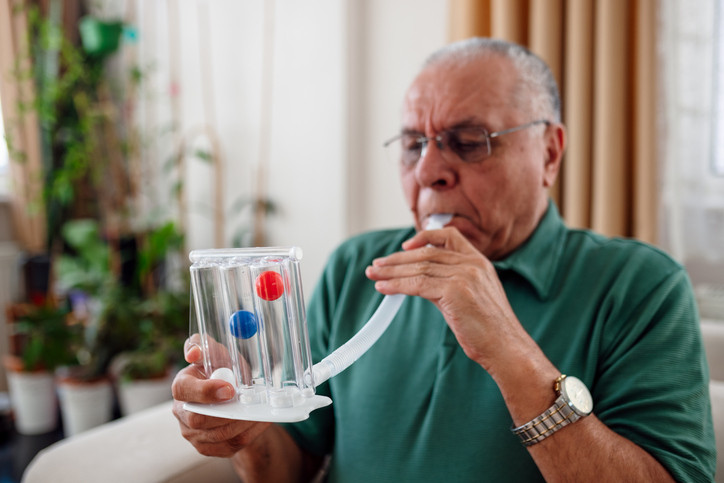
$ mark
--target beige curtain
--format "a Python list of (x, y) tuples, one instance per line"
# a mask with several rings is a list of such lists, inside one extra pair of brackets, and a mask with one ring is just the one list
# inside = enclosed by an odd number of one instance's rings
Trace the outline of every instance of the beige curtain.
[(655, 33), (657, 8), (654, 0), (450, 0), (451, 41), (473, 36), (491, 36), (517, 42), (527, 46), (549, 63), (561, 87), (563, 106), (563, 120), (568, 129), (568, 145), (558, 182), (551, 192), (568, 224), (577, 227), (587, 227), (611, 236), (632, 236), (655, 244), (657, 233), (657, 181), (655, 139), (656, 60)]
[[(45, 252), (45, 218), (40, 201), (42, 185), (42, 164), (38, 121), (34, 112), (29, 111), (21, 116), (18, 110), (18, 103), (21, 99), (26, 100), (34, 98), (34, 89), (32, 80), (19, 81), (15, 74), (16, 62), (27, 61), (26, 32), (26, 19), (24, 13), (12, 11), (16, 0), (0, 0), (0, 95), (2, 99), (2, 113), (7, 134), (12, 140), (14, 149), (24, 153), (25, 157), (23, 162), (11, 161), (10, 166), (13, 193), (11, 199), (14, 225), (16, 236), (22, 249), (30, 253)], [(28, 64), (20, 64), (20, 69), (27, 72)]]

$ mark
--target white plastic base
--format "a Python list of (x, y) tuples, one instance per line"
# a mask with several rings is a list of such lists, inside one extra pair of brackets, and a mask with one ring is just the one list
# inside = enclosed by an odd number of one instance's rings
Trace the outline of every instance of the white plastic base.
[(199, 414), (215, 417), (240, 420), (287, 423), (297, 422), (307, 419), (312, 411), (330, 405), (333, 401), (325, 396), (316, 395), (308, 398), (303, 398), (302, 403), (292, 407), (274, 408), (267, 404), (243, 404), (238, 401), (234, 401), (222, 404), (215, 404), (211, 405), (184, 403), (184, 409)]

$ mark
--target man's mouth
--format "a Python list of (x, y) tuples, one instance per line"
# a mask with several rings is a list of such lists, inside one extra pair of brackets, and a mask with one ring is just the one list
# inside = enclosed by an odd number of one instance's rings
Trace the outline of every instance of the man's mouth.
[(426, 217), (425, 222), (425, 229), (429, 230), (432, 229), (441, 229), (451, 221), (454, 215), (453, 213), (432, 213)]

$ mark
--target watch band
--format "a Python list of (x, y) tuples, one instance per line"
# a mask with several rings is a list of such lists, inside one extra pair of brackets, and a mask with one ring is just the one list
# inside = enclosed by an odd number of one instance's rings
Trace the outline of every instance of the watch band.
[(564, 396), (560, 395), (551, 407), (532, 420), (516, 428), (511, 428), (512, 432), (518, 435), (523, 445), (527, 447), (537, 443), (543, 440), (565, 426), (582, 418), (569, 405), (566, 401)]
[(511, 427), (512, 432), (518, 435), (523, 445), (527, 447), (540, 442), (560, 429), (590, 414), (593, 406), (591, 396), (584, 383), (575, 377), (567, 378), (566, 374), (562, 374), (554, 381), (554, 390), (557, 396), (553, 405), (537, 417), (517, 428)]

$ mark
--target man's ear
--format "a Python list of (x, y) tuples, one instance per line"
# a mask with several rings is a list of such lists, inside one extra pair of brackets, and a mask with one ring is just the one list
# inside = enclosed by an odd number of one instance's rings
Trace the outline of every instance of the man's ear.
[(546, 156), (543, 174), (543, 185), (547, 188), (551, 187), (554, 183), (560, 170), (560, 166), (566, 143), (566, 130), (564, 125), (560, 123), (552, 123), (547, 129), (545, 135)]

